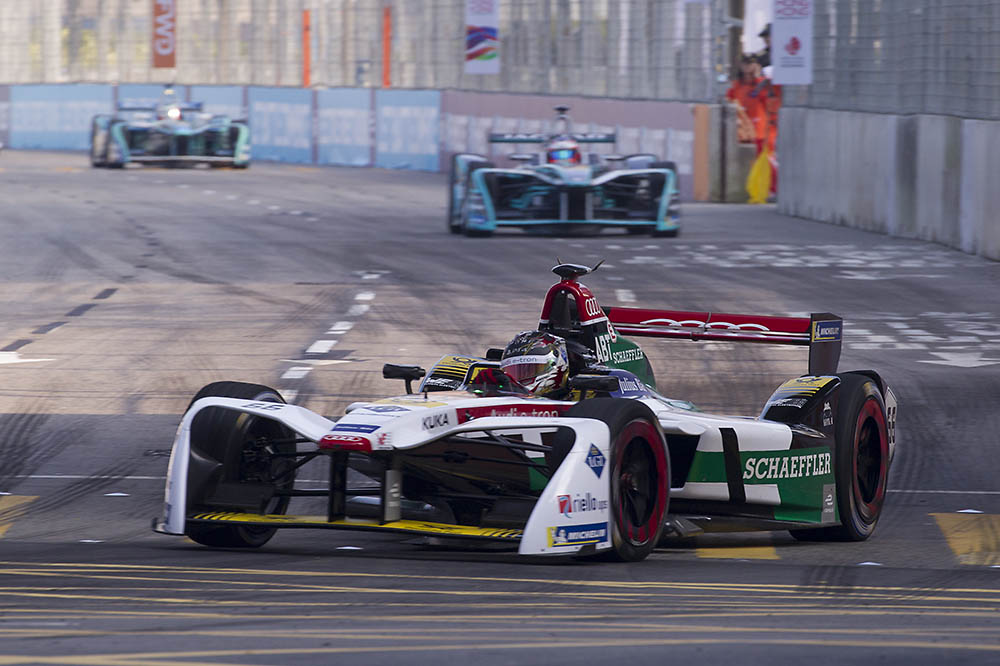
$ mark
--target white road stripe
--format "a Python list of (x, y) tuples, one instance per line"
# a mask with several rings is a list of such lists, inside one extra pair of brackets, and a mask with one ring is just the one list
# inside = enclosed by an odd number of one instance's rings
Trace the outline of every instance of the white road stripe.
[(364, 304), (355, 304), (348, 309), (347, 316), (359, 316), (364, 314), (368, 312), (371, 306)]
[(310, 354), (323, 354), (327, 353), (337, 344), (338, 340), (317, 340), (308, 348), (305, 353)]
[(615, 291), (616, 299), (621, 302), (626, 303), (632, 303), (636, 302), (636, 297), (633, 291), (626, 289), (616, 289)]
[(355, 300), (362, 301), (372, 301), (375, 297), (375, 292), (362, 292), (355, 295)]
[(309, 366), (294, 366), (288, 369), (281, 377), (283, 379), (300, 379), (305, 377), (313, 368)]

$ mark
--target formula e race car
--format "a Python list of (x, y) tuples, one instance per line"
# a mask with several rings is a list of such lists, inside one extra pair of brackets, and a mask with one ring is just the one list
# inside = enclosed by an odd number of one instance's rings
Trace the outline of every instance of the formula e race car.
[(156, 106), (145, 107), (131, 106), (119, 106), (115, 115), (101, 114), (92, 119), (90, 155), (92, 166), (120, 168), (129, 163), (151, 163), (161, 165), (174, 165), (186, 163), (205, 163), (214, 166), (231, 166), (235, 168), (248, 168), (250, 161), (250, 133), (247, 121), (235, 121), (224, 115), (215, 115), (203, 112), (201, 103), (186, 103), (179, 101), (174, 90), (167, 87)]
[[(703, 531), (786, 530), (805, 540), (864, 540), (873, 533), (883, 506), (889, 467), (895, 451), (896, 396), (874, 370), (837, 372), (843, 321), (829, 312), (800, 318), (627, 308), (601, 308), (591, 291), (577, 280), (591, 269), (564, 263), (553, 269), (562, 279), (548, 290), (537, 330), (520, 333), (505, 350), (491, 349), (482, 357), (445, 356), (427, 372), (416, 366), (385, 364), (383, 376), (406, 381), (406, 395), (351, 404), (343, 416), (332, 420), (283, 401), (277, 391), (261, 385), (227, 382), (209, 384), (194, 397), (179, 426), (170, 459), (163, 514), (153, 521), (153, 530), (217, 547), (260, 547), (280, 527), (394, 531), (442, 542), (513, 548), (525, 555), (600, 556), (629, 561), (644, 559), (664, 536), (689, 536)], [(802, 345), (809, 347), (809, 374), (783, 382), (756, 417), (721, 416), (702, 412), (689, 402), (660, 395), (646, 354), (625, 335), (683, 339)], [(296, 483), (297, 470), (317, 460), (327, 482)], [(312, 503), (321, 515), (289, 512), (292, 503)], [(424, 378), (415, 393), (411, 383)]]
[(648, 153), (625, 156), (581, 152), (580, 145), (616, 143), (616, 134), (572, 132), (567, 106), (558, 106), (555, 133), (550, 135), (529, 133), (495, 133), (488, 136), (491, 143), (524, 144), (545, 144), (542, 153), (514, 153), (508, 156), (521, 164), (513, 168), (498, 168), (483, 155), (464, 153), (453, 155), (450, 167), (447, 226), (452, 233), (479, 236), (490, 236), (498, 227), (512, 226), (545, 231), (599, 229), (605, 227), (622, 227), (629, 233), (650, 233), (656, 236), (677, 236), (680, 229), (680, 212), (676, 164)]

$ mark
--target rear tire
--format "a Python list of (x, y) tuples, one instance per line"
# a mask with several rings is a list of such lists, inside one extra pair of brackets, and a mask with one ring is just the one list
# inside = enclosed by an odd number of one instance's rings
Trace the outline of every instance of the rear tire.
[(600, 556), (620, 561), (639, 561), (645, 559), (653, 550), (663, 534), (668, 506), (670, 479), (668, 450), (655, 416), (647, 406), (635, 400), (608, 398), (597, 398), (579, 402), (566, 412), (566, 416), (598, 419), (607, 424), (611, 435), (610, 460), (607, 465), (610, 475), (611, 536), (612, 550)]
[(841, 381), (836, 412), (834, 465), (836, 484), (836, 501), (841, 524), (830, 527), (790, 531), (793, 537), (802, 541), (863, 541), (871, 536), (879, 519), (886, 495), (889, 458), (888, 439), (884, 400), (876, 382), (866, 375), (854, 373), (839, 374)]
[[(290, 469), (293, 463), (291, 458), (272, 458), (256, 440), (260, 438), (291, 440), (295, 433), (277, 422), (247, 414), (219, 408), (206, 408), (197, 415), (191, 425), (192, 452), (221, 463), (221, 477), (214, 480), (232, 483), (268, 483), (275, 477), (280, 477), (274, 485), (276, 490), (289, 490), (294, 483), (294, 472), (282, 477), (282, 472)], [(206, 525), (188, 523), (186, 535), (197, 543), (211, 547), (253, 548), (262, 546), (274, 536), (276, 528), (248, 526)], [(258, 402), (286, 402), (276, 390), (263, 385), (225, 381), (208, 384), (198, 392), (189, 405), (204, 397), (222, 397), (246, 399)], [(261, 514), (285, 514), (289, 503), (289, 496), (273, 496)], [(295, 444), (287, 441), (271, 446), (281, 453), (295, 452)]]
[(110, 139), (110, 136), (105, 137), (105, 141), (99, 150), (95, 143), (99, 131), (96, 118), (94, 118), (91, 125), (90, 146), (90, 158), (92, 167), (97, 168), (106, 166), (107, 143)]

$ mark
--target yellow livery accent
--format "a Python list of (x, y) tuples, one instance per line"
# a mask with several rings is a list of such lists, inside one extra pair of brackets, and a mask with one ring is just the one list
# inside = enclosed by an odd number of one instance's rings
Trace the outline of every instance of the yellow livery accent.
[(378, 520), (359, 518), (343, 518), (328, 522), (325, 516), (262, 514), (230, 512), (207, 512), (193, 514), (187, 520), (198, 522), (254, 524), (275, 527), (308, 527), (336, 529), (384, 530), (418, 534), (517, 541), (521, 539), (523, 531), (519, 529), (501, 528), (489, 528), (461, 525), (455, 525), (413, 520), (400, 520), (382, 524)]

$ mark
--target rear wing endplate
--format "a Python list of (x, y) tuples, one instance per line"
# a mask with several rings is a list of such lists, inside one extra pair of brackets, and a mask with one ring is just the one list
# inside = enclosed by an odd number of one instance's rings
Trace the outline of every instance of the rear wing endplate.
[(784, 317), (703, 312), (673, 311), (633, 308), (612, 307), (603, 309), (616, 330), (623, 335), (682, 339), (697, 341), (730, 341), (809, 346), (809, 375), (831, 375), (836, 373), (841, 352), (843, 323), (840, 317), (831, 313), (814, 313), (809, 317)]

